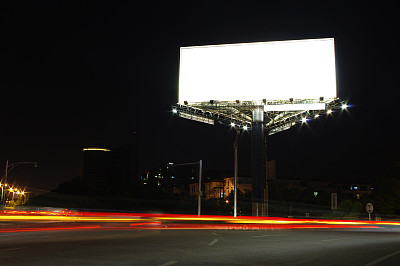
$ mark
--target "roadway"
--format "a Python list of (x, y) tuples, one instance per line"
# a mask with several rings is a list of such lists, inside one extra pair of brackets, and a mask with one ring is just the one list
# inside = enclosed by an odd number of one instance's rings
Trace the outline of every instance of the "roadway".
[(252, 230), (181, 230), (153, 229), (99, 228), (86, 224), (86, 228), (66, 229), (59, 227), (53, 230), (4, 232), (0, 233), (0, 265), (161, 265), (165, 266), (170, 265), (400, 265), (400, 230), (396, 227), (382, 226), (377, 229), (328, 229)]

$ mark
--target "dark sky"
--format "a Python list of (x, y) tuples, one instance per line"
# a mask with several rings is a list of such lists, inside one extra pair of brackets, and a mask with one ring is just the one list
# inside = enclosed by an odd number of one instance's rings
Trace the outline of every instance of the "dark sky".
[[(270, 137), (268, 141), (269, 158), (278, 160), (278, 170), (281, 175), (321, 178), (376, 180), (399, 156), (398, 123), (399, 75), (399, 24), (395, 1), (369, 2), (365, 1), (161, 1), (18, 1), (0, 5), (0, 66), (1, 101), (0, 106), (0, 171), (4, 171), (5, 161), (38, 161), (39, 168), (21, 167), (15, 169), (11, 177), (33, 188), (46, 190), (55, 188), (60, 182), (74, 178), (82, 164), (82, 146), (97, 143), (122, 145), (133, 141), (135, 130), (139, 144), (139, 170), (143, 171), (169, 161), (185, 162), (203, 159), (205, 167), (211, 169), (232, 170), (232, 144), (235, 135), (227, 127), (217, 127), (171, 117), (170, 106), (177, 101), (179, 58), (179, 47), (183, 46), (331, 37), (335, 38), (339, 97), (354, 105), (350, 112), (305, 127), (293, 129)], [(250, 135), (245, 132), (240, 139), (240, 172), (244, 175), (249, 173)]]

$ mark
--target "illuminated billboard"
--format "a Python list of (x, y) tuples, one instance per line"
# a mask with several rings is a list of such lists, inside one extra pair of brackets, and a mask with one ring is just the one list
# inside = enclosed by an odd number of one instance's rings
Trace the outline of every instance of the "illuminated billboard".
[(259, 101), (263, 99), (269, 101), (295, 99), (319, 99), (323, 97), (327, 99), (337, 98), (334, 38), (325, 38), (323, 39), (315, 39), (284, 41), (233, 44), (202, 46), (181, 47), (180, 52), (179, 85), (179, 103), (186, 101), (190, 103), (216, 101)]

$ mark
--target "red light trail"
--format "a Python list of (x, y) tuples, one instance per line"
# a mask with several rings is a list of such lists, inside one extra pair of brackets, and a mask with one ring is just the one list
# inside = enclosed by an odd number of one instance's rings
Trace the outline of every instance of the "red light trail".
[[(378, 228), (383, 225), (400, 226), (400, 222), (390, 221), (337, 220), (317, 219), (297, 219), (274, 217), (260, 217), (242, 216), (238, 217), (203, 215), (205, 216), (173, 214), (145, 213), (90, 212), (80, 212), (65, 210), (59, 211), (5, 211), (0, 214), (0, 221), (6, 222), (0, 229), (0, 233), (13, 232), (36, 231), (63, 230), (174, 230), (188, 229), (190, 230), (201, 229), (248, 230), (289, 229), (330, 229), (361, 228), (366, 229), (371, 228)], [(39, 221), (51, 221), (55, 223), (36, 223)], [(14, 226), (18, 222), (18, 229)]]

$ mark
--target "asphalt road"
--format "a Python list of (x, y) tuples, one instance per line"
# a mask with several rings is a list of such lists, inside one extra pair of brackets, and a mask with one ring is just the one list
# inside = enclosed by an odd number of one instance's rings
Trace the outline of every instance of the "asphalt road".
[(0, 233), (0, 265), (6, 265), (319, 265), (400, 265), (400, 230), (395, 228), (381, 228), (372, 230), (235, 230), (62, 230), (23, 232)]

